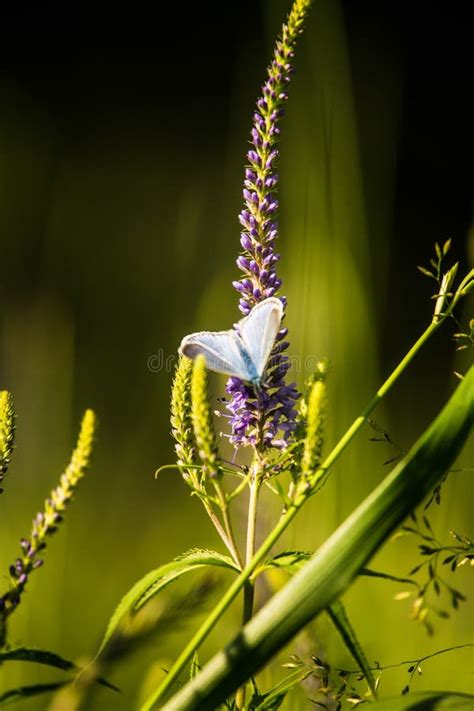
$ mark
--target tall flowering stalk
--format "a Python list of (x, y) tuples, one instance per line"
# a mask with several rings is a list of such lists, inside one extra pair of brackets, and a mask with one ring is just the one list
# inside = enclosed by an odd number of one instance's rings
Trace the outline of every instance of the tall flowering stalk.
[[(288, 97), (287, 87), (293, 73), (291, 62), (298, 37), (302, 32), (304, 23), (312, 0), (296, 0), (276, 44), (273, 58), (267, 70), (267, 78), (254, 113), (251, 134), (252, 147), (246, 155), (250, 165), (246, 167), (243, 194), (245, 205), (238, 218), (243, 228), (240, 241), (244, 252), (237, 258), (237, 265), (244, 275), (232, 283), (240, 295), (239, 308), (244, 315), (248, 314), (256, 303), (279, 293), (282, 282), (275, 271), (279, 256), (274, 247), (278, 234), (276, 215), (278, 208), (277, 192), (278, 178), (276, 167), (279, 153), (276, 147), (280, 133), (278, 124), (284, 112), (283, 106)], [(227, 392), (231, 397), (228, 408), (231, 413), (232, 443), (237, 446), (250, 445), (262, 450), (270, 446), (284, 447), (295, 428), (296, 412), (295, 405), (299, 395), (294, 384), (286, 385), (285, 378), (290, 366), (288, 358), (284, 353), (289, 344), (286, 340), (287, 329), (283, 328), (279, 333), (271, 356), (267, 379), (262, 389), (256, 392), (253, 387), (234, 377), (228, 379)], [(282, 303), (286, 305), (286, 297), (280, 296)]]
[(9, 465), (11, 456), (13, 451), (15, 434), (15, 414), (13, 408), (12, 397), (8, 391), (2, 391), (0, 394), (0, 493), (3, 493), (2, 484), (4, 479)]
[(60, 479), (58, 486), (51, 492), (50, 496), (45, 502), (44, 510), (35, 516), (29, 538), (21, 540), (22, 555), (10, 567), (10, 589), (0, 599), (0, 607), (3, 622), (16, 608), (19, 604), (30, 574), (35, 569), (43, 565), (43, 559), (38, 556), (46, 547), (48, 537), (54, 533), (62, 520), (62, 516), (89, 464), (96, 425), (96, 418), (92, 410), (87, 410), (84, 415), (76, 447), (73, 453), (69, 464)]

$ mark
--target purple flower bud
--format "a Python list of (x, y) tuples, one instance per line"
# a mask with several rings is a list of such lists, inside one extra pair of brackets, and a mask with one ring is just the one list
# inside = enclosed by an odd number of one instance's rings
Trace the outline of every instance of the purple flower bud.
[(277, 185), (278, 181), (278, 176), (276, 175), (269, 175), (265, 180), (265, 187), (268, 189), (272, 189)]
[(250, 228), (250, 219), (251, 215), (249, 211), (247, 210), (242, 210), (239, 215), (239, 220), (241, 224), (245, 227)]
[(276, 212), (278, 208), (278, 201), (274, 199), (269, 202), (268, 203), (266, 207), (266, 212), (271, 214), (272, 213)]
[(247, 189), (244, 189), (243, 192), (244, 199), (249, 203), (257, 204), (258, 202), (258, 196), (256, 192), (252, 192)]
[(246, 315), (251, 312), (251, 307), (245, 299), (240, 299), (239, 302), (239, 308), (241, 312), (245, 315)]
[(237, 281), (233, 281), (232, 284), (236, 290), (240, 292), (241, 293), (245, 293), (248, 291), (247, 290), (241, 282)]
[(253, 150), (249, 150), (247, 154), (247, 158), (251, 163), (259, 166), (261, 164), (261, 160), (257, 152)]
[(274, 149), (269, 155), (266, 161), (265, 166), (267, 170), (271, 169), (272, 165), (273, 162), (277, 159), (279, 154), (278, 150)]
[(262, 138), (260, 133), (258, 129), (254, 127), (251, 132), (252, 140), (252, 141), (256, 147), (260, 147), (262, 143)]
[(236, 261), (237, 265), (241, 270), (246, 271), (250, 271), (250, 261), (243, 256), (241, 254), (237, 259)]
[(243, 233), (242, 232), (240, 241), (243, 248), (247, 251), (251, 251), (253, 246), (253, 244), (252, 240), (247, 233)]

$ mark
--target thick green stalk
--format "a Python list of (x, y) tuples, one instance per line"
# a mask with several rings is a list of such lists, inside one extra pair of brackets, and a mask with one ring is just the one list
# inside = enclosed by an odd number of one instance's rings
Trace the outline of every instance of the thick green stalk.
[(372, 399), (352, 424), (319, 468), (314, 474), (310, 483), (306, 482), (305, 491), (298, 492), (294, 501), (284, 514), (245, 568), (234, 581), (180, 655), (159, 686), (144, 704), (141, 711), (149, 711), (166, 694), (181, 672), (191, 659), (196, 649), (198, 649), (213, 628), (245, 585), (256, 568), (264, 559), (308, 498), (310, 492), (314, 486), (322, 486), (330, 469), (351, 441), (378, 404), (388, 392), (426, 342), (441, 325), (444, 318), (430, 324), (394, 370), (385, 381)]

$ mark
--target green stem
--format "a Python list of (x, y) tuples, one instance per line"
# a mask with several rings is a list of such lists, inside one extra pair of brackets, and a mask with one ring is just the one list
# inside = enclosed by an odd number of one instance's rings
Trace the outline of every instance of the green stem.
[(242, 569), (242, 563), (234, 542), (232, 538), (229, 538), (228, 532), (224, 528), (219, 518), (208, 501), (200, 497), (206, 511), (217, 532), (230, 553), (234, 561), (239, 568)]
[[(250, 564), (254, 556), (258, 505), (258, 495), (260, 487), (260, 477), (256, 472), (250, 486), (246, 544), (246, 567)], [(254, 594), (254, 581), (247, 579), (244, 585), (243, 600), (243, 616), (242, 627), (251, 619), (253, 614)], [(237, 709), (243, 709), (245, 705), (246, 687), (245, 683), (236, 693), (235, 701)]]
[(277, 524), (243, 570), (231, 585), (199, 629), (191, 639), (159, 686), (144, 704), (141, 711), (150, 711), (156, 702), (163, 698), (193, 655), (207, 637), (215, 625), (245, 585), (254, 571), (267, 555), (313, 491), (313, 486), (321, 487), (326, 480), (329, 470), (345, 449), (371, 413), (391, 388), (426, 342), (440, 326), (448, 314), (447, 312), (443, 317), (431, 323), (385, 381), (360, 415), (355, 420), (313, 476), (311, 482), (305, 482), (304, 490), (300, 491), (291, 505), (282, 516)]
[(222, 489), (218, 482), (214, 482), (214, 486), (219, 499), (227, 540), (227, 545), (228, 549), (231, 554), (233, 559), (237, 566), (241, 569), (243, 568), (242, 560), (236, 543), (231, 520), (230, 518), (229, 511), (228, 502)]

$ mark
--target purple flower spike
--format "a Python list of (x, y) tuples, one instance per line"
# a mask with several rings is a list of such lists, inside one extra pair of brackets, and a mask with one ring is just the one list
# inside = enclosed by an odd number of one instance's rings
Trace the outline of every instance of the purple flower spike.
[[(245, 205), (238, 218), (244, 229), (240, 242), (244, 251), (237, 259), (237, 265), (244, 277), (232, 284), (239, 294), (239, 307), (244, 316), (248, 314), (256, 303), (277, 294), (282, 282), (276, 275), (275, 266), (279, 259), (273, 245), (278, 235), (278, 227), (274, 217), (279, 207), (276, 195), (278, 176), (275, 170), (279, 155), (276, 145), (280, 132), (278, 123), (284, 113), (283, 105), (288, 99), (287, 87), (293, 72), (291, 62), (296, 44), (312, 0), (295, 2), (276, 46), (273, 58), (267, 72), (267, 79), (262, 88), (262, 96), (258, 99), (251, 132), (251, 148), (246, 155), (250, 165), (246, 168), (243, 193)], [(231, 414), (231, 442), (236, 446), (251, 445), (259, 449), (270, 447), (286, 447), (295, 427), (295, 405), (299, 395), (294, 385), (286, 386), (284, 377), (290, 366), (288, 357), (282, 353), (289, 347), (284, 340), (288, 330), (282, 327), (271, 356), (262, 388), (257, 392), (249, 385), (233, 377), (228, 380), (227, 391), (231, 397), (227, 407)], [(281, 297), (282, 304), (286, 307), (286, 297)]]

